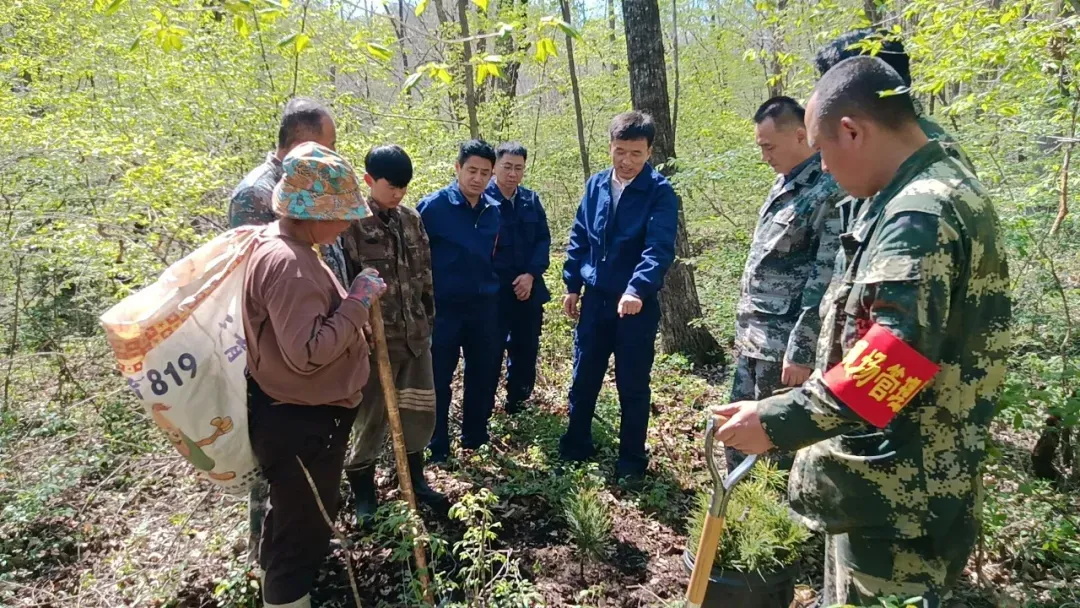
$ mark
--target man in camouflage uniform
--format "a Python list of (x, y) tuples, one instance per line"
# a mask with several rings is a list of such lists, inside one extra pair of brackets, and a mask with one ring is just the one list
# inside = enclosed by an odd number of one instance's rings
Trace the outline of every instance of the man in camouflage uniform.
[[(767, 399), (712, 408), (722, 422), (716, 439), (752, 454), (774, 448), (799, 450), (788, 487), (792, 506), (813, 528), (827, 532), (824, 604), (847, 603), (867, 605), (883, 595), (922, 596), (926, 607), (938, 607), (960, 576), (978, 535), (982, 461), (1010, 341), (1011, 308), (1007, 268), (995, 210), (979, 180), (922, 131), (910, 96), (896, 92), (904, 83), (898, 74), (878, 58), (858, 57), (840, 62), (820, 80), (806, 110), (809, 138), (842, 188), (869, 201), (841, 242), (848, 261), (845, 273), (834, 275), (822, 306), (825, 312), (818, 361), (837, 356), (843, 361), (824, 374), (817, 370), (803, 387)], [(886, 403), (873, 390), (917, 365), (940, 368), (904, 394), (891, 391)], [(886, 351), (905, 352), (893, 366), (866, 343), (873, 337)]]
[[(305, 98), (295, 98), (286, 105), (279, 130), (276, 150), (269, 152), (264, 162), (248, 173), (231, 194), (228, 207), (229, 227), (233, 228), (244, 225), (266, 225), (277, 219), (270, 205), (271, 193), (283, 174), (282, 160), (295, 146), (308, 141), (313, 141), (334, 151), (336, 143), (336, 124), (328, 109), (317, 101)], [(343, 255), (339, 244), (321, 247), (319, 252), (323, 260), (346, 286)]]
[[(775, 97), (762, 104), (754, 116), (756, 140), (764, 159), (778, 175), (760, 211), (759, 219), (740, 285), (740, 299), (737, 307), (735, 344), (738, 355), (731, 397), (732, 402), (767, 397), (782, 387), (802, 384), (811, 374), (820, 325), (818, 307), (830, 278), (839, 242), (839, 220), (837, 203), (845, 196), (832, 178), (821, 169), (820, 157), (808, 146), (803, 121), (804, 109), (790, 97)], [(734, 468), (744, 457), (729, 447), (726, 451), (729, 470)], [(791, 459), (783, 458), (780, 464), (786, 469)]]
[[(887, 31), (866, 28), (849, 31), (839, 36), (820, 49), (813, 60), (821, 77), (832, 67), (844, 59), (861, 55), (872, 54), (880, 58), (897, 72), (904, 82), (904, 86), (911, 87), (910, 59), (902, 42), (895, 34)], [(972, 174), (977, 175), (974, 165), (958, 141), (938, 123), (926, 116), (920, 103), (913, 99), (920, 127), (929, 139), (937, 140), (950, 156), (961, 162)], [(846, 230), (858, 213), (863, 201), (849, 196), (839, 205), (840, 223)]]
[[(302, 143), (312, 141), (331, 149), (336, 145), (336, 126), (330, 113), (324, 106), (315, 101), (304, 98), (294, 98), (285, 107), (278, 133), (276, 150), (268, 153), (265, 161), (246, 175), (231, 194), (228, 207), (229, 228), (245, 225), (264, 225), (278, 220), (272, 209), (272, 192), (284, 174), (282, 161), (291, 150)], [(269, 485), (261, 480), (251, 489), (249, 497), (249, 542), (248, 559), (250, 564), (257, 564), (263, 524), (266, 515), (269, 498)], [(322, 247), (320, 252), (324, 260), (346, 286), (350, 284), (344, 278), (344, 263), (339, 246)]]
[[(371, 217), (353, 223), (342, 237), (348, 278), (356, 276), (365, 268), (375, 268), (388, 286), (380, 300), (392, 373), (395, 380), (413, 488), (418, 501), (442, 512), (450, 508), (446, 497), (430, 488), (424, 477), (424, 450), (432, 435), (435, 419), (435, 399), (430, 341), (434, 315), (434, 299), (429, 241), (418, 212), (400, 205), (413, 175), (412, 159), (397, 145), (375, 147), (366, 155), (364, 180), (370, 189), (368, 203), (373, 213)], [(380, 377), (373, 362), (373, 369), (354, 423), (351, 454), (345, 466), (346, 476), (354, 493), (358, 523), (364, 525), (369, 523), (377, 508), (377, 495), (374, 477), (376, 460), (384, 444), (388, 421)]]

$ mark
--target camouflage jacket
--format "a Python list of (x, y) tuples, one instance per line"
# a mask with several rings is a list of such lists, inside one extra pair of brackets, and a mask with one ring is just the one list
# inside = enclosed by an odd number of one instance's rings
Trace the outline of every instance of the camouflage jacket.
[(771, 361), (788, 360), (799, 365), (812, 366), (820, 327), (819, 304), (830, 279), (839, 242), (839, 218), (837, 204), (844, 196), (832, 177), (821, 170), (820, 156), (815, 155), (793, 170), (789, 179), (779, 175), (760, 212), (760, 216), (740, 285), (740, 297), (736, 314), (736, 347), (739, 355)]
[(800, 449), (789, 482), (791, 505), (811, 526), (834, 534), (855, 531), (872, 536), (898, 538), (945, 535), (960, 515), (961, 506), (981, 490), (980, 467), (986, 453), (986, 441), (1010, 341), (1011, 308), (1008, 273), (996, 212), (980, 182), (937, 143), (931, 141), (903, 164), (889, 185), (873, 198), (840, 241), (849, 262), (844, 273), (834, 274), (822, 307), (827, 312), (819, 345), (819, 359), (845, 358), (868, 329), (878, 323), (941, 369), (882, 430), (866, 423), (830, 391), (819, 370), (802, 387), (758, 402), (758, 413), (773, 444), (783, 450)]
[(272, 209), (271, 201), (273, 190), (283, 175), (283, 167), (275, 152), (271, 151), (263, 163), (248, 173), (230, 195), (228, 212), (230, 228), (246, 225), (263, 225), (271, 223), (277, 219)]
[(428, 348), (434, 319), (434, 297), (429, 239), (418, 213), (413, 209), (401, 206), (388, 210), (380, 210), (369, 202), (374, 215), (353, 223), (340, 239), (344, 251), (347, 277), (350, 282), (363, 268), (375, 268), (387, 283), (387, 291), (380, 299), (388, 346), (392, 349), (407, 349), (416, 357)]
[[(272, 195), (275, 187), (283, 175), (283, 167), (275, 152), (271, 151), (264, 162), (247, 174), (230, 195), (228, 211), (229, 227), (234, 228), (244, 225), (265, 225), (276, 221), (277, 217), (272, 208)], [(321, 258), (347, 289), (350, 283), (346, 280), (343, 254), (339, 242), (331, 245), (320, 246), (317, 250)]]

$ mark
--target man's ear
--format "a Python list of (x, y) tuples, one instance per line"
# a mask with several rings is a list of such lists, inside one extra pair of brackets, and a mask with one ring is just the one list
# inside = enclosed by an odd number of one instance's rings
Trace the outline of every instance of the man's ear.
[(376, 180), (369, 174), (365, 172), (363, 176), (363, 179), (365, 183), (369, 188), (373, 186)]
[(862, 127), (852, 118), (845, 116), (840, 119), (838, 127), (839, 135), (843, 138), (854, 140), (859, 137), (864, 135)]
[(807, 135), (807, 131), (805, 127), (798, 127), (796, 130), (796, 138), (799, 143), (809, 146)]

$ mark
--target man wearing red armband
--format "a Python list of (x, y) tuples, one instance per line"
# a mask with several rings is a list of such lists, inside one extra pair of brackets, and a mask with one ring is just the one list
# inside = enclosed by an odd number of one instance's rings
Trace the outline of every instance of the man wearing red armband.
[(772, 449), (799, 450), (790, 478), (790, 504), (813, 528), (827, 532), (823, 604), (869, 604), (882, 595), (921, 596), (925, 607), (939, 607), (961, 573), (977, 539), (981, 465), (1010, 341), (1011, 310), (1008, 274), (995, 210), (978, 178), (921, 131), (913, 104), (901, 77), (880, 59), (862, 56), (841, 61), (820, 80), (806, 108), (810, 144), (822, 153), (822, 165), (850, 195), (870, 198), (841, 240), (846, 264), (833, 278), (822, 304), (823, 319), (815, 372), (803, 386), (782, 395), (713, 408), (723, 422), (716, 439), (749, 454)]

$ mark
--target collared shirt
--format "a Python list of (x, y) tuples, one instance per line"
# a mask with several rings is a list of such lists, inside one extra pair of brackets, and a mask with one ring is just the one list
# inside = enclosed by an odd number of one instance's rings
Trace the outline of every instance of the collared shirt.
[(663, 284), (663, 279), (675, 256), (675, 240), (678, 221), (678, 201), (671, 183), (647, 163), (642, 171), (626, 186), (620, 199), (629, 202), (619, 214), (614, 213), (612, 169), (603, 170), (589, 178), (571, 230), (566, 260), (563, 267), (563, 279), (568, 293), (580, 293), (584, 285), (614, 295), (626, 293), (643, 299), (654, 296)]
[(419, 214), (416, 210), (401, 205), (385, 211), (369, 198), (369, 206), (373, 213), (369, 217), (353, 222), (341, 237), (348, 277), (350, 281), (365, 268), (374, 268), (387, 284), (387, 290), (379, 299), (384, 321), (387, 341), (391, 350), (407, 350), (415, 357), (427, 349), (435, 313), (431, 263), (430, 243)]
[(621, 180), (613, 169), (611, 177), (611, 192), (613, 212), (617, 212), (617, 208), (620, 200), (625, 189), (633, 180)]
[[(982, 184), (934, 140), (905, 160), (888, 186), (870, 200), (841, 241), (847, 263), (843, 273), (835, 273), (821, 307), (825, 311), (817, 359), (836, 362), (849, 355), (869, 329), (878, 324), (941, 369), (930, 383), (920, 387), (883, 430), (872, 426), (833, 394), (819, 370), (800, 388), (758, 402), (758, 413), (771, 442), (782, 451), (799, 450), (789, 481), (791, 506), (817, 529), (833, 533), (853, 532), (885, 538), (945, 537), (978, 494), (989, 431), (1009, 353), (1011, 310), (1010, 282), (996, 210)], [(882, 373), (866, 379), (878, 386), (877, 378), (903, 376), (904, 369), (882, 366)]]
[(494, 258), (495, 269), (504, 289), (509, 287), (517, 277), (523, 274), (531, 274), (535, 279), (531, 298), (543, 303), (550, 299), (550, 295), (542, 277), (550, 263), (551, 236), (546, 215), (538, 195), (530, 189), (519, 186), (511, 197), (505, 197), (493, 178), (485, 193), (498, 202), (501, 222)]
[(498, 201), (483, 193), (475, 207), (468, 202), (456, 181), (421, 200), (417, 207), (430, 241), (433, 280), (436, 305), (441, 301), (464, 300), (477, 296), (497, 294), (499, 287), (499, 280), (494, 267), (493, 259), (500, 226), (500, 207)]
[(787, 174), (778, 176), (762, 207), (740, 284), (740, 297), (736, 310), (736, 350), (742, 356), (769, 361), (787, 361), (807, 367), (814, 365), (820, 325), (819, 304), (831, 277), (839, 245), (840, 223), (839, 202), (846, 196), (831, 176), (822, 171), (819, 154), (814, 154)]

